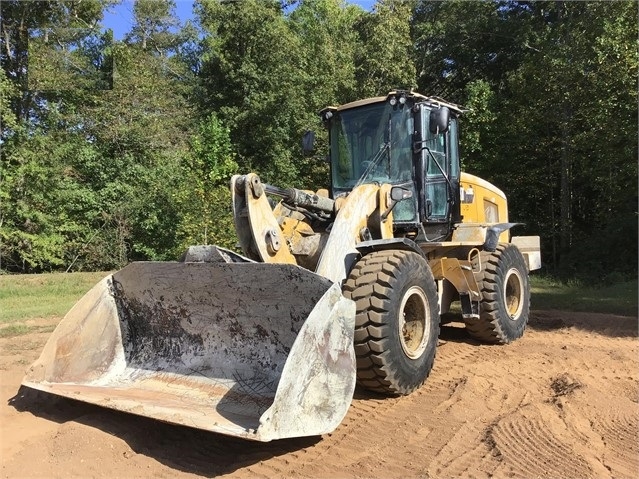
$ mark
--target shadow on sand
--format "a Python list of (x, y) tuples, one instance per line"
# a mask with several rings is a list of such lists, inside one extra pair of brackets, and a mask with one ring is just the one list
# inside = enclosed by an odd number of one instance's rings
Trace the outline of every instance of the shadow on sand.
[(53, 395), (26, 387), (22, 385), (16, 395), (8, 401), (17, 411), (27, 411), (35, 415), (60, 424), (72, 421), (95, 428), (113, 435), (125, 441), (134, 452), (150, 457), (171, 468), (190, 473), (209, 477), (225, 474), (231, 474), (238, 469), (293, 451), (302, 450), (317, 443), (322, 437), (314, 437), (287, 439), (264, 443), (249, 441), (182, 426), (170, 424)]

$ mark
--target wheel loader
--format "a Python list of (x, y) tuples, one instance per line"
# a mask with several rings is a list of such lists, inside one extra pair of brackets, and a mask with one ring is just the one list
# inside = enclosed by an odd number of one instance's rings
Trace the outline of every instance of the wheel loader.
[[(387, 395), (406, 395), (423, 385), (433, 366), (440, 326), (453, 304), (471, 337), (490, 343), (508, 343), (523, 335), (529, 315), (529, 271), (540, 267), (539, 237), (512, 237), (505, 194), (487, 181), (460, 171), (458, 138), (460, 107), (439, 98), (398, 90), (382, 96), (323, 109), (319, 114), (329, 134), (331, 189), (310, 191), (266, 185), (255, 173), (234, 176), (231, 181), (234, 221), (242, 254), (216, 246), (192, 246), (175, 262), (135, 262), (104, 278), (71, 309), (52, 334), (39, 359), (28, 369), (22, 385), (71, 398), (164, 421), (257, 441), (324, 434), (335, 430), (347, 413), (356, 385)], [(314, 133), (309, 131), (302, 140), (306, 151), (313, 151)]]

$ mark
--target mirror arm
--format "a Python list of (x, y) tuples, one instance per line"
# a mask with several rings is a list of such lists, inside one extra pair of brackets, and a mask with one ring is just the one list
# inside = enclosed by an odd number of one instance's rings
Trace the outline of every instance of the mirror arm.
[(417, 140), (419, 141), (414, 141), (413, 146), (413, 154), (416, 154), (421, 152), (425, 149), (427, 149), (427, 147), (423, 145), (428, 140)]
[(381, 221), (384, 221), (392, 211), (394, 208), (399, 202), (400, 201), (391, 200), (391, 204), (389, 208), (383, 213), (382, 213), (380, 217)]

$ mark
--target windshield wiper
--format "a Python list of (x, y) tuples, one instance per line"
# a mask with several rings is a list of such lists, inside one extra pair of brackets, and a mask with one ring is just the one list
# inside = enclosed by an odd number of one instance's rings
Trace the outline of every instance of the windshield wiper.
[(380, 149), (369, 162), (369, 164), (356, 183), (355, 187), (359, 186), (364, 183), (364, 181), (368, 176), (378, 165), (383, 157), (384, 153), (390, 149), (390, 140), (384, 143)]
[(385, 141), (378, 152), (374, 156), (365, 170), (357, 182), (355, 186), (356, 187), (364, 183), (364, 181), (373, 170), (378, 166), (380, 161), (383, 157), (384, 153), (388, 152), (388, 172), (387, 174), (390, 180), (391, 159), (390, 150), (391, 147), (392, 133), (391, 127), (392, 123), (392, 117), (389, 113), (386, 133), (385, 131)]

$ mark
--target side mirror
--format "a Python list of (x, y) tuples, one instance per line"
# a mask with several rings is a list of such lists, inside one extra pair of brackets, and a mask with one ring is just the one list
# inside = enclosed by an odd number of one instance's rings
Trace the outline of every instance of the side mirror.
[(386, 219), (390, 213), (398, 203), (403, 200), (408, 199), (413, 197), (413, 193), (411, 189), (400, 186), (392, 186), (390, 193), (391, 203), (387, 211), (383, 212), (381, 216), (382, 221)]
[(305, 155), (311, 155), (314, 151), (315, 131), (307, 130), (304, 134), (302, 138), (302, 150)]
[(398, 202), (402, 200), (411, 198), (413, 195), (412, 190), (401, 186), (392, 186), (390, 193), (391, 200), (394, 202)]
[(430, 114), (429, 123), (429, 129), (431, 133), (435, 135), (444, 133), (448, 130), (450, 117), (450, 111), (448, 107), (444, 106), (440, 108), (435, 110), (431, 110)]

